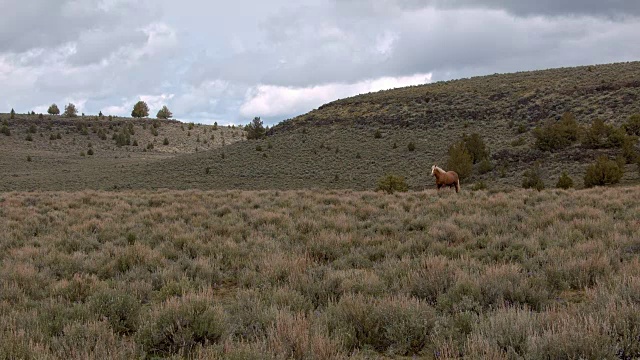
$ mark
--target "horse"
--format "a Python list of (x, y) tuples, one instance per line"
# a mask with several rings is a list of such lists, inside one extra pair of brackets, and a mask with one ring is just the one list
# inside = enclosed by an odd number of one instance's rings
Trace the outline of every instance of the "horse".
[(443, 186), (455, 187), (456, 194), (460, 189), (460, 184), (459, 177), (457, 173), (453, 171), (449, 171), (447, 172), (442, 169), (436, 165), (433, 165), (431, 173), (436, 179), (436, 184), (438, 191)]

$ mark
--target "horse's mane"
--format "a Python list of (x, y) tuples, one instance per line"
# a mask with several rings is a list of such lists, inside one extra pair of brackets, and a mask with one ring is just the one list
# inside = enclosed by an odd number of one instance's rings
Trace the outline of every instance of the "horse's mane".
[(435, 166), (435, 168), (433, 168), (439, 172), (444, 173), (446, 172), (441, 168), (439, 166)]

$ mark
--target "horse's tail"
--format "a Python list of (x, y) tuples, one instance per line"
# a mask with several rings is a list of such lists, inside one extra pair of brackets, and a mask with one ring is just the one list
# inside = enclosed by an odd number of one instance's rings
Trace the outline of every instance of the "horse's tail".
[(458, 177), (456, 180), (456, 192), (457, 194), (460, 190), (460, 181)]

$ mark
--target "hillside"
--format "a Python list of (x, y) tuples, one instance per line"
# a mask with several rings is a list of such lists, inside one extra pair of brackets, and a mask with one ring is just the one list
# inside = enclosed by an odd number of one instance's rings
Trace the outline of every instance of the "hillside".
[(159, 162), (178, 155), (210, 150), (245, 139), (241, 129), (198, 124), (188, 124), (173, 120), (141, 119), (96, 117), (92, 116), (69, 118), (58, 116), (45, 116), (16, 114), (12, 120), (9, 114), (0, 114), (0, 127), (6, 126), (11, 135), (0, 134), (0, 189), (6, 190), (65, 189), (79, 189), (90, 188), (113, 189), (118, 179), (126, 178), (126, 173), (145, 164)]
[[(476, 168), (475, 175), (463, 182), (463, 189), (482, 181), (491, 189), (501, 189), (521, 186), (523, 172), (536, 163), (540, 164), (541, 175), (547, 187), (553, 187), (561, 173), (566, 170), (580, 188), (586, 167), (602, 154), (614, 159), (620, 153), (619, 149), (588, 149), (577, 143), (558, 151), (542, 151), (534, 147), (533, 129), (548, 121), (557, 121), (564, 112), (572, 112), (580, 125), (588, 125), (597, 117), (614, 126), (621, 126), (631, 115), (640, 113), (640, 62), (623, 63), (484, 76), (371, 93), (331, 102), (306, 114), (282, 122), (270, 129), (267, 139), (232, 143), (233, 137), (223, 146), (212, 147), (205, 151), (193, 152), (197, 144), (190, 142), (185, 151), (165, 152), (159, 157), (147, 157), (141, 162), (110, 162), (108, 167), (118, 166), (121, 170), (114, 173), (104, 170), (96, 174), (80, 171), (74, 178), (82, 181), (60, 183), (68, 176), (55, 170), (46, 178), (28, 175), (41, 169), (34, 163), (26, 164), (22, 141), (9, 146), (19, 153), (20, 171), (2, 174), (0, 189), (15, 190), (35, 188), (69, 190), (88, 188), (104, 189), (121, 188), (283, 189), (326, 188), (374, 189), (379, 178), (388, 172), (405, 176), (411, 189), (418, 190), (434, 186), (429, 171), (432, 164), (446, 165), (448, 147), (466, 134), (479, 133), (490, 149), (493, 171), (480, 175)], [(640, 173), (637, 164), (626, 164), (621, 184), (640, 184)], [(7, 139), (0, 135), (0, 149), (7, 146)], [(409, 142), (415, 145), (415, 151), (408, 150)], [(373, 137), (378, 129), (382, 137)]]

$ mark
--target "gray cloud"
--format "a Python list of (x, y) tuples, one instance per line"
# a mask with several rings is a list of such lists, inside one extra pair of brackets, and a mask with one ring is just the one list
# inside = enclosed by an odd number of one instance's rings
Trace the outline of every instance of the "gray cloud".
[(442, 9), (487, 9), (502, 10), (518, 16), (540, 15), (545, 16), (575, 16), (586, 15), (598, 17), (615, 17), (633, 15), (640, 15), (640, 2), (633, 0), (614, 0), (610, 1), (590, 0), (537, 0), (533, 1), (523, 0), (372, 0), (335, 0), (337, 5), (344, 9), (349, 9), (363, 13), (386, 13), (392, 9), (415, 10), (431, 7)]
[[(270, 124), (337, 96), (349, 96), (351, 89), (366, 89), (371, 80), (386, 77), (425, 78), (413, 75), (432, 73), (435, 80), (493, 73), (640, 59), (640, 48), (634, 46), (640, 27), (640, 3), (633, 1), (587, 1), (407, 0), (309, 0), (293, 4), (285, 0), (262, 2), (240, 0), (223, 4), (198, 0), (171, 1), (81, 0), (34, 0), (22, 2), (0, 0), (0, 7), (7, 13), (0, 25), (0, 106), (25, 111), (43, 107), (53, 102), (75, 101), (82, 104), (81, 112), (94, 113), (106, 109), (122, 115), (130, 113), (129, 106), (141, 97), (167, 104), (179, 118), (192, 121), (245, 122), (248, 112), (266, 112)], [(398, 83), (388, 79), (381, 83)]]

